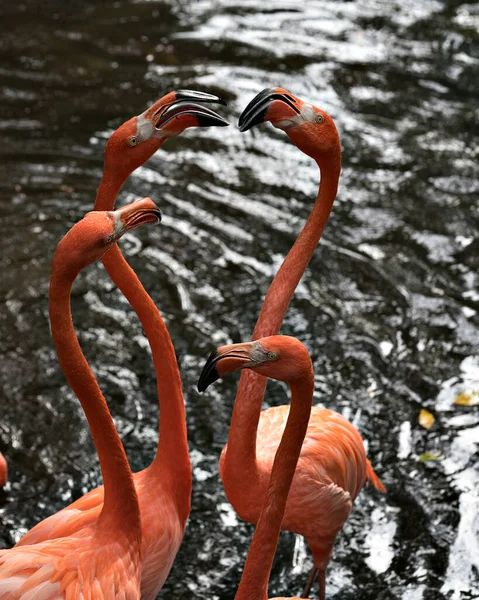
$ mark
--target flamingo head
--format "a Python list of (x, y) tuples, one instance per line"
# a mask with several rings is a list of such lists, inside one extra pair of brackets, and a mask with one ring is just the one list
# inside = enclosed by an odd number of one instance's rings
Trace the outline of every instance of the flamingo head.
[(201, 393), (212, 383), (222, 377), (227, 373), (237, 371), (245, 368), (253, 370), (260, 374), (280, 381), (291, 382), (304, 376), (311, 368), (311, 361), (308, 351), (302, 343), (295, 338), (288, 336), (275, 335), (259, 339), (255, 341), (221, 346), (214, 350), (209, 356), (198, 381), (198, 389)]
[(240, 116), (239, 121), (239, 127), (242, 132), (246, 131), (258, 124), (269, 121), (275, 127), (284, 131), (295, 145), (303, 152), (320, 163), (324, 159), (340, 153), (339, 135), (333, 120), (325, 111), (300, 99), (282, 88), (273, 87), (264, 89), (249, 103)]
[(119, 127), (110, 137), (105, 148), (105, 170), (109, 169), (123, 179), (148, 160), (159, 148), (166, 139), (176, 136), (189, 127), (227, 126), (228, 122), (218, 114), (202, 104), (210, 103), (227, 104), (224, 100), (217, 96), (203, 92), (188, 90), (177, 90), (169, 93), (157, 101), (141, 114), (132, 118)]
[(57, 250), (67, 266), (71, 266), (75, 270), (83, 268), (102, 257), (124, 233), (142, 225), (150, 223), (157, 223), (161, 221), (161, 212), (150, 198), (144, 198), (114, 211), (93, 211), (86, 214), (83, 219), (74, 225), (57, 246)]

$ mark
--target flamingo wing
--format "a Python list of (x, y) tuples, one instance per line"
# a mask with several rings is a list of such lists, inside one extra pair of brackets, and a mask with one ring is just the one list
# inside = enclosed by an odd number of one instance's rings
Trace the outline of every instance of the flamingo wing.
[(99, 486), (68, 506), (40, 522), (25, 534), (16, 545), (16, 547), (41, 543), (49, 540), (71, 536), (76, 534), (84, 528), (92, 525), (98, 517), (101, 511), (103, 504), (104, 493), (103, 486)]
[[(179, 518), (176, 506), (173, 500), (157, 486), (152, 486), (145, 470), (133, 475), (140, 506), (143, 539), (142, 548), (143, 555), (142, 568), (142, 600), (150, 600), (156, 598), (168, 575), (184, 535), (185, 523)], [(80, 536), (83, 530), (93, 526), (99, 516), (103, 506), (104, 492), (102, 485), (83, 496), (75, 502), (39, 523), (23, 536), (15, 546), (17, 548), (63, 538)], [(161, 504), (157, 501), (161, 497)]]
[(120, 541), (110, 541), (103, 543), (90, 529), (84, 530), (80, 536), (57, 539), (31, 546), (22, 546), (0, 552), (0, 599), (5, 600), (140, 600), (140, 563), (138, 554), (132, 551), (127, 544)]
[[(366, 480), (368, 463), (360, 434), (351, 423), (337, 412), (313, 406), (306, 436), (303, 444), (297, 469), (299, 473), (304, 472), (307, 476), (326, 486), (333, 484), (339, 487), (354, 500)], [(289, 413), (289, 405), (278, 406), (262, 411), (258, 428), (257, 445), (257, 459), (270, 472), (275, 454), (283, 433)]]

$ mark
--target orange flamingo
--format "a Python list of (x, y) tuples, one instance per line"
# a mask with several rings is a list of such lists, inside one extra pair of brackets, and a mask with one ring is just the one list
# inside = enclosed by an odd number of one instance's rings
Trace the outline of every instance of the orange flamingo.
[[(341, 167), (341, 150), (338, 132), (332, 119), (323, 110), (303, 101), (281, 88), (267, 88), (253, 99), (240, 116), (239, 125), (242, 132), (264, 121), (269, 121), (276, 127), (283, 130), (299, 149), (315, 160), (321, 172), (321, 181), (317, 198), (306, 224), (283, 262), (268, 291), (252, 336), (253, 340), (278, 333), (293, 293), (303, 274), (325, 227), (336, 195)], [(348, 516), (355, 498), (366, 481), (371, 481), (376, 488), (385, 491), (365, 456), (361, 438), (356, 439), (357, 449), (348, 459), (348, 477), (329, 480), (328, 465), (322, 458), (321, 434), (327, 425), (324, 421), (325, 412), (317, 408), (313, 408), (307, 435), (286, 507), (283, 528), (304, 535), (313, 553), (314, 567), (304, 593), (309, 593), (309, 588), (318, 568), (321, 598), (324, 598), (325, 569), (330, 557), (335, 538)], [(253, 371), (249, 370), (242, 373), (234, 405), (228, 441), (221, 455), (219, 469), (227, 497), (241, 518), (252, 523), (257, 522), (266, 491), (265, 473), (270, 473), (273, 457), (279, 442), (289, 410), (288, 406), (276, 407), (261, 411), (266, 382)], [(325, 507), (331, 524), (324, 524)]]
[(5, 458), (1, 452), (0, 453), (0, 487), (4, 487), (8, 480), (8, 466)]
[[(251, 342), (219, 347), (210, 354), (198, 381), (198, 388), (200, 392), (226, 373), (241, 368), (251, 369), (260, 375), (268, 375), (289, 383), (292, 391), (292, 404), (266, 410), (262, 412), (258, 438), (257, 458), (258, 490), (262, 500), (256, 520), (259, 526), (261, 510), (276, 512), (278, 502), (281, 509), (278, 527), (304, 535), (313, 552), (315, 562), (320, 574), (320, 600), (325, 598), (325, 569), (331, 553), (335, 538), (349, 516), (353, 501), (368, 478), (372, 479), (377, 486), (382, 487), (367, 460), (361, 436), (354, 426), (340, 414), (330, 410), (310, 406), (314, 383), (312, 368), (305, 359), (306, 349), (299, 341), (288, 336), (270, 336)], [(294, 475), (289, 495), (283, 491), (276, 498), (271, 489), (275, 456), (281, 446), (293, 462), (301, 426), (296, 424), (295, 401), (301, 395), (308, 398), (307, 433), (301, 438), (299, 459), (291, 465)], [(272, 537), (263, 532), (259, 537), (272, 541)], [(258, 576), (264, 567), (263, 559), (257, 568)], [(286, 429), (293, 432), (293, 439), (288, 441)], [(263, 594), (240, 597), (242, 598), (268, 597)], [(261, 545), (254, 555), (261, 556)]]
[(82, 352), (73, 327), (70, 303), (71, 288), (80, 271), (99, 258), (127, 231), (146, 223), (159, 222), (161, 215), (151, 199), (144, 199), (114, 212), (90, 212), (72, 228), (60, 242), (53, 258), (49, 305), (52, 334), (61, 367), (69, 384), (79, 399), (86, 415), (98, 455), (104, 482), (105, 496), (101, 512), (94, 523), (81, 523), (73, 535), (32, 545), (17, 546), (9, 550), (0, 551), (0, 597), (5, 600), (76, 600), (80, 598), (95, 600), (139, 600), (141, 569), (141, 524), (138, 500), (128, 461), (105, 400)]
[[(294, 338), (286, 336), (270, 336), (251, 343), (236, 344), (220, 347), (211, 355), (200, 377), (199, 386), (203, 389), (213, 382), (220, 372), (223, 377), (226, 373), (243, 369), (251, 369), (263, 377), (269, 377), (288, 383), (291, 391), (291, 408), (273, 463), (267, 487), (267, 491), (236, 595), (234, 600), (268, 600), (268, 581), (276, 549), (289, 492), (308, 426), (311, 410), (314, 387), (314, 376), (312, 364), (309, 354), (303, 344)], [(342, 417), (336, 413), (331, 413), (336, 417), (333, 425), (337, 430), (336, 434), (343, 435), (342, 427), (349, 430), (352, 426)], [(285, 598), (276, 598), (272, 600), (288, 600)]]
[[(156, 306), (115, 244), (102, 260), (113, 281), (125, 296), (140, 319), (151, 348), (157, 380), (157, 387), (161, 418), (159, 426), (159, 441), (156, 455), (150, 466), (134, 476), (140, 506), (143, 534), (143, 551), (141, 593), (142, 600), (154, 600), (166, 580), (182, 540), (190, 510), (192, 476), (188, 450), (185, 409), (181, 381), (174, 348), (166, 326)], [(104, 172), (98, 191), (94, 210), (112, 210), (118, 193), (129, 175), (155, 153), (164, 141), (191, 126), (224, 126), (228, 124), (222, 117), (210, 109), (202, 106), (199, 102), (225, 103), (220, 97), (196, 91), (182, 90), (167, 94), (142, 114), (129, 120), (113, 133), (105, 147)], [(103, 502), (103, 487), (100, 486), (59, 512), (43, 521), (24, 536), (17, 545), (37, 543), (49, 539), (72, 535), (82, 523), (94, 523), (100, 513)]]

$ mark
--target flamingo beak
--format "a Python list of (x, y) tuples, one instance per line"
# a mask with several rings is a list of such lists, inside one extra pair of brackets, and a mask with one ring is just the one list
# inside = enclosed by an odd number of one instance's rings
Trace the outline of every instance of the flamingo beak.
[(115, 219), (118, 226), (117, 228), (118, 236), (141, 225), (152, 223), (157, 223), (161, 222), (162, 216), (160, 210), (150, 198), (143, 198), (116, 211), (114, 211)]
[(241, 132), (245, 132), (256, 125), (266, 121), (271, 121), (273, 124), (278, 121), (284, 121), (292, 117), (300, 114), (301, 105), (297, 98), (281, 88), (266, 88), (251, 100), (240, 116), (238, 124)]
[(237, 344), (222, 346), (214, 350), (209, 356), (204, 366), (198, 381), (197, 387), (199, 392), (205, 391), (209, 385), (213, 383), (226, 374), (226, 373), (236, 371), (254, 364), (250, 354), (252, 346), (251, 342), (242, 344)]
[(202, 105), (202, 103), (214, 103), (226, 105), (226, 102), (218, 96), (203, 92), (191, 90), (179, 90), (167, 95), (163, 100), (167, 99), (167, 103), (162, 103), (157, 109), (153, 111), (150, 117), (156, 129), (170, 134), (175, 133), (179, 133), (188, 127), (193, 127), (228, 126), (229, 124), (224, 118), (211, 109)]

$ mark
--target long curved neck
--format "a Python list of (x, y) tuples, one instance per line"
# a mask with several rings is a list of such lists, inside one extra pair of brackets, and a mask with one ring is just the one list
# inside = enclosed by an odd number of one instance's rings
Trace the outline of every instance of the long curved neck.
[(104, 172), (98, 188), (95, 203), (94, 210), (101, 211), (110, 211), (114, 210), (114, 206), (118, 195), (129, 174), (127, 173), (114, 174), (109, 168), (104, 168)]
[[(102, 261), (114, 284), (119, 288), (138, 316), (143, 327), (151, 349), (157, 381), (158, 402), (160, 407), (159, 440), (156, 456), (147, 471), (147, 476), (160, 481), (163, 489), (168, 489), (175, 499), (180, 517), (186, 521), (190, 508), (191, 482), (192, 478), (188, 447), (185, 410), (181, 379), (174, 349), (167, 327), (158, 309), (142, 285), (133, 269), (127, 263), (118, 246), (114, 245), (108, 253), (104, 255)], [(117, 194), (123, 183), (114, 183), (106, 172), (99, 187), (94, 210), (113, 210)]]
[(131, 471), (125, 452), (112, 419), (105, 399), (79, 345), (73, 326), (70, 303), (71, 288), (80, 270), (64, 269), (62, 253), (57, 250), (53, 260), (50, 288), (49, 308), (52, 334), (61, 368), (70, 386), (79, 399), (88, 421), (99, 459), (104, 485), (104, 503), (97, 526), (107, 525), (106, 530), (114, 532), (126, 532), (132, 543), (141, 544), (141, 526), (138, 501)]
[[(318, 243), (328, 220), (337, 191), (341, 165), (340, 152), (336, 156), (321, 163), (321, 181), (318, 194), (314, 206), (306, 223), (290, 251), (284, 260), (267, 293), (252, 336), (252, 340), (278, 334), (290, 301)], [(225, 472), (233, 473), (229, 484), (234, 486), (234, 481), (244, 482), (246, 477), (253, 486), (258, 477), (256, 462), (256, 434), (267, 380), (250, 370), (244, 370), (241, 376), (235, 401), (228, 440), (228, 448), (225, 458)]]
[(274, 460), (267, 493), (248, 554), (240, 584), (234, 600), (268, 600), (268, 581), (273, 562), (289, 492), (307, 429), (311, 411), (314, 381), (311, 363), (309, 371), (302, 379), (291, 382), (291, 406), (286, 426)]

